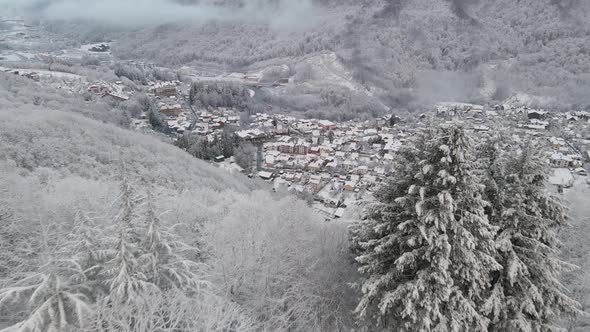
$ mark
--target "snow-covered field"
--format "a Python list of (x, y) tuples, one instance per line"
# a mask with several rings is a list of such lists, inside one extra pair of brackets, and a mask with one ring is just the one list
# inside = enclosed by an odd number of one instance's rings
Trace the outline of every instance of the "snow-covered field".
[(74, 59), (80, 59), (86, 56), (98, 56), (110, 58), (112, 56), (110, 50), (105, 52), (96, 52), (90, 51), (91, 48), (96, 46), (97, 47), (103, 44), (110, 47), (111, 43), (107, 42), (100, 43), (88, 44), (82, 46), (78, 48), (68, 49), (61, 51), (60, 57)]
[(63, 72), (55, 71), (44, 70), (32, 69), (25, 69), (13, 68), (13, 70), (16, 70), (20, 72), (18, 73), (25, 74), (29, 74), (34, 72), (38, 74), (42, 78), (52, 78), (68, 80), (80, 80), (85, 79), (84, 77), (76, 74), (67, 73)]
[(8, 61), (13, 62), (22, 61), (26, 61), (31, 60), (36, 58), (36, 55), (32, 53), (26, 52), (16, 51), (6, 50), (8, 51), (4, 51), (0, 52), (0, 60)]

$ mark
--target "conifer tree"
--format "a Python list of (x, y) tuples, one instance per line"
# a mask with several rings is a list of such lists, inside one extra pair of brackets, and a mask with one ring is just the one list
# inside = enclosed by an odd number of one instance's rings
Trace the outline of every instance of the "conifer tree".
[(102, 273), (103, 280), (108, 288), (109, 295), (109, 299), (117, 303), (124, 303), (140, 299), (141, 293), (147, 290), (153, 286), (147, 282), (147, 278), (137, 259), (143, 254), (141, 246), (142, 231), (140, 225), (139, 217), (136, 211), (138, 206), (141, 202), (141, 198), (137, 193), (135, 187), (130, 183), (125, 174), (123, 173), (120, 186), (120, 196), (118, 197), (119, 211), (116, 217), (116, 223), (113, 228), (115, 232), (114, 245), (114, 250), (111, 251), (111, 257), (105, 264), (105, 268)]
[(556, 233), (557, 228), (565, 224), (566, 220), (565, 208), (559, 200), (549, 193), (547, 186), (547, 164), (537, 148), (529, 142), (521, 149), (514, 149), (517, 145), (512, 142), (510, 151), (506, 146), (497, 147), (489, 169), (497, 171), (488, 172), (486, 182), (496, 184), (495, 190), (487, 195), (494, 208), (489, 218), (499, 229), (496, 239), (497, 259), (503, 267), (493, 281), (493, 290), (484, 307), (491, 321), (490, 331), (550, 331), (562, 313), (576, 314), (578, 304), (566, 295), (566, 291), (559, 281), (560, 272), (568, 268), (567, 264), (559, 259), (559, 243)]
[(145, 237), (142, 244), (144, 252), (141, 258), (144, 265), (148, 267), (146, 274), (149, 281), (163, 291), (169, 290), (173, 288), (182, 288), (190, 286), (194, 286), (200, 283), (195, 272), (199, 268), (198, 264), (187, 259), (183, 254), (197, 251), (197, 249), (189, 246), (183, 242), (174, 234), (161, 224), (154, 201), (153, 192), (150, 188), (147, 193), (146, 212), (145, 216), (146, 228)]
[(103, 230), (96, 225), (93, 219), (89, 216), (87, 212), (80, 208), (76, 208), (74, 215), (74, 221), (70, 231), (64, 236), (64, 242), (58, 251), (58, 255), (63, 258), (69, 258), (77, 264), (87, 282), (87, 287), (98, 288), (98, 275), (103, 267), (104, 261), (106, 257), (105, 244), (101, 242), (104, 238)]
[(87, 297), (79, 291), (79, 285), (63, 279), (56, 270), (54, 265), (50, 268), (20, 281), (11, 287), (0, 290), (0, 307), (10, 304), (26, 303), (30, 309), (30, 313), (26, 319), (2, 331), (35, 331), (62, 332), (77, 331), (84, 326), (87, 317), (91, 312)]
[(474, 179), (469, 145), (462, 129), (454, 127), (423, 131), (415, 141), (415, 145), (403, 150), (393, 178), (378, 194), (380, 202), (368, 215), (367, 219), (352, 227), (353, 241), (359, 253), (357, 260), (361, 265), (360, 271), (368, 277), (362, 286), (362, 298), (356, 310), (362, 317), (377, 319), (382, 327), (404, 331), (486, 331), (488, 321), (479, 310), (489, 288), (489, 275), (500, 268), (494, 257), (493, 237), (494, 229), (490, 225), (484, 212), (487, 203), (482, 197), (482, 188)]
[[(92, 299), (88, 295), (89, 291), (86, 265), (89, 261), (80, 261), (77, 255), (71, 255), (73, 246), (70, 238), (66, 236), (64, 241), (58, 241), (58, 251), (51, 248), (46, 244), (41, 248), (46, 261), (38, 270), (23, 277), (14, 277), (10, 286), (0, 290), (0, 309), (8, 307), (16, 308), (21, 306), (26, 314), (26, 318), (20, 322), (2, 331), (77, 331), (84, 327), (92, 313), (91, 308)], [(81, 238), (76, 244), (84, 242)], [(76, 220), (75, 224), (79, 225), (80, 220)]]

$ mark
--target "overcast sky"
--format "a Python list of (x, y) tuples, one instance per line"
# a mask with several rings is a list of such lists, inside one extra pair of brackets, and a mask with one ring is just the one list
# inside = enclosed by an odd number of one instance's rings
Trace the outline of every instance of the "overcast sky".
[(285, 29), (291, 29), (314, 23), (314, 12), (311, 0), (278, 0), (276, 5), (270, 6), (265, 5), (269, 0), (245, 0), (245, 6), (238, 8), (222, 8), (207, 4), (207, 0), (198, 5), (182, 5), (171, 0), (0, 0), (0, 16), (39, 16), (51, 19), (79, 19), (96, 21), (100, 23), (129, 27), (147, 25), (153, 25), (178, 21), (204, 21), (212, 19), (233, 21), (234, 20), (242, 20), (268, 23), (275, 27)]

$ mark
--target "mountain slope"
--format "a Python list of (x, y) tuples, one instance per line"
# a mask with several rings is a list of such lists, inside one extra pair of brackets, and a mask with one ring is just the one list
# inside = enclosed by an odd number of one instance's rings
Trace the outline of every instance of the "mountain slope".
[[(354, 75), (355, 80), (369, 87), (376, 87), (392, 92), (409, 91), (417, 95), (430, 93), (421, 84), (424, 76), (445, 83), (445, 72), (474, 73), (482, 79), (486, 67), (493, 66), (493, 78), (498, 88), (484, 98), (501, 98), (516, 91), (556, 96), (568, 103), (590, 103), (588, 97), (582, 92), (590, 86), (590, 66), (588, 42), (590, 38), (590, 5), (587, 1), (529, 0), (524, 1), (502, 0), (487, 1), (473, 0), (390, 0), (353, 2), (316, 1), (315, 14), (320, 16), (321, 24), (309, 27), (303, 26), (301, 31), (279, 31), (261, 23), (230, 23), (184, 24), (170, 25), (128, 34), (115, 45), (114, 52), (123, 58), (143, 57), (170, 65), (189, 63), (210, 63), (223, 64), (235, 70), (243, 70), (262, 61), (297, 62), (300, 57), (317, 52), (334, 51)], [(470, 96), (472, 91), (467, 91), (464, 96)], [(431, 73), (441, 73), (440, 78)], [(474, 92), (482, 87), (475, 86)]]
[[(227, 319), (231, 326), (255, 326), (260, 330), (334, 330), (352, 326), (350, 312), (354, 306), (355, 293), (347, 285), (357, 276), (347, 253), (346, 225), (326, 223), (303, 202), (291, 197), (279, 197), (258, 189), (265, 189), (243, 176), (237, 177), (189, 155), (185, 152), (152, 136), (129, 131), (93, 118), (110, 119), (109, 114), (88, 114), (94, 118), (82, 116), (78, 108), (66, 105), (78, 105), (78, 97), (45, 89), (29, 80), (0, 74), (0, 106), (0, 288), (38, 271), (52, 259), (52, 253), (61, 246), (74, 222), (77, 211), (83, 211), (102, 229), (111, 229), (118, 213), (115, 203), (120, 195), (121, 176), (126, 176), (144, 199), (150, 187), (153, 203), (164, 227), (170, 227), (183, 242), (199, 248), (199, 257), (195, 258), (205, 271), (201, 277), (209, 283), (211, 296), (207, 295), (201, 307), (191, 309), (204, 325), (203, 330), (210, 330)], [(22, 97), (34, 95), (33, 89), (43, 91), (44, 101), (18, 103)], [(325, 312), (321, 319), (317, 318), (316, 312)], [(141, 203), (137, 209), (145, 209)], [(19, 88), (9, 89), (14, 84)]]

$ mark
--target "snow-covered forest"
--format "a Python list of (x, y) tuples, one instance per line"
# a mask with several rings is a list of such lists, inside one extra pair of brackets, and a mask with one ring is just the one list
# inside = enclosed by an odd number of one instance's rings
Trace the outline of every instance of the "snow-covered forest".
[(65, 104), (75, 102), (75, 96), (45, 96), (47, 105), (26, 104), (21, 98), (35, 94), (26, 80), (2, 75), (2, 80), (20, 82), (19, 89), (3, 90), (0, 138), (2, 220), (1, 225), (1, 321), (3, 325), (17, 324), (7, 331), (46, 331), (115, 330), (119, 331), (304, 330), (330, 330), (352, 325), (351, 313), (355, 296), (348, 283), (354, 281), (356, 273), (348, 252), (346, 226), (324, 222), (307, 208), (306, 204), (290, 197), (274, 197), (246, 178), (234, 177), (150, 136), (129, 131), (85, 117), (76, 108), (68, 109)]
[(581, 326), (587, 293), (579, 285), (574, 293), (560, 282), (563, 271), (582, 283), (576, 267), (561, 259), (559, 231), (568, 224), (565, 203), (546, 188), (547, 169), (533, 142), (516, 141), (502, 132), (482, 138), (468, 137), (459, 126), (434, 127), (421, 132), (400, 152), (394, 176), (378, 193), (378, 201), (356, 223), (326, 222), (296, 198), (267, 193), (263, 185), (221, 171), (156, 138), (115, 127), (117, 120), (100, 122), (64, 104), (76, 102), (75, 95), (44, 94), (43, 103), (25, 102), (24, 96), (36, 95), (25, 79), (1, 77), (19, 88), (3, 90), (0, 133), (1, 264), (0, 317), (7, 331), (156, 331), (367, 330), (444, 331), (461, 330), (522, 331), (550, 330), (570, 322), (570, 327)]
[(461, 332), (465, 331), (582, 332), (590, 330), (590, 197), (590, 1), (582, 0), (85, 0), (0, 0), (0, 332), (185, 332), (340, 331)]

